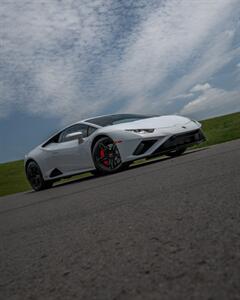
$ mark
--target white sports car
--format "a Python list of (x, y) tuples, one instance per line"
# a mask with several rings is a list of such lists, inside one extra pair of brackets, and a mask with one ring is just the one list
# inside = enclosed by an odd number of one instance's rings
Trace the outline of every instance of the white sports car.
[(89, 171), (99, 174), (113, 173), (128, 166), (135, 160), (164, 154), (170, 156), (177, 156), (183, 153), (187, 147), (202, 142), (205, 138), (199, 122), (180, 116), (173, 115), (163, 116), (151, 116), (132, 114), (114, 114), (84, 120), (71, 125), (63, 129), (30, 152), (25, 158), (25, 167), (26, 175), (33, 189), (37, 191), (51, 187), (54, 182), (62, 178), (70, 177), (73, 175)]

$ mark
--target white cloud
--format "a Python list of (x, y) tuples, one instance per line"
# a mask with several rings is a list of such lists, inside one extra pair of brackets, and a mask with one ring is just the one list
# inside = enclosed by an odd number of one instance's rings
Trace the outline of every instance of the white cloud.
[[(197, 1), (188, 6), (189, 1), (168, 1), (165, 8), (153, 13), (142, 26), (141, 34), (127, 51), (126, 56), (118, 70), (120, 85), (122, 91), (134, 98), (137, 105), (137, 99), (144, 95), (147, 100), (144, 108), (154, 110), (163, 108), (166, 101), (186, 92), (192, 86), (197, 83), (207, 79), (221, 69), (222, 67), (233, 59), (237, 53), (231, 50), (234, 32), (229, 30), (228, 24), (227, 20), (231, 14), (235, 1), (215, 1), (207, 3), (201, 1)], [(168, 77), (173, 75), (175, 72), (179, 74), (180, 79), (174, 84), (169, 84)], [(149, 91), (159, 88), (161, 96), (149, 99)], [(170, 88), (168, 92), (166, 88), (166, 82)], [(189, 63), (193, 68), (188, 68)], [(163, 93), (160, 91), (162, 86)]]
[(185, 99), (192, 98), (193, 95), (195, 95), (191, 92), (188, 93), (182, 94), (180, 94), (175, 96), (170, 99), (167, 103), (170, 103), (177, 100), (181, 99)]
[(0, 58), (2, 70), (0, 76), (0, 118), (17, 109), (36, 114), (61, 117), (65, 122), (105, 112), (109, 110), (148, 112), (161, 112), (169, 102), (175, 103), (183, 96), (190, 99), (193, 93), (211, 89), (205, 85), (195, 85), (208, 81), (224, 66), (240, 54), (240, 50), (231, 48), (237, 31), (233, 16), (238, 16), (240, 9), (239, 0), (203, 1), (192, 1), (190, 6), (188, 0), (168, 0), (163, 2), (142, 0), (137, 3), (129, 1), (127, 6), (111, 0), (83, 1), (78, 2), (70, 0), (64, 1), (51, 0), (35, 1), (11, 1), (0, 4)]
[(204, 91), (211, 88), (211, 85), (208, 83), (204, 83), (206, 84), (198, 84), (194, 86), (191, 90), (191, 92), (195, 92)]
[(182, 92), (190, 89), (191, 87), (199, 82), (203, 82), (210, 79), (219, 71), (236, 57), (238, 57), (240, 53), (240, 48), (232, 49), (233, 36), (228, 34), (229, 33), (225, 31), (217, 34), (217, 36), (211, 40), (207, 46), (203, 54), (190, 71), (180, 78), (174, 85), (169, 92), (165, 94), (165, 98), (170, 98), (175, 95)]
[(12, 91), (10, 84), (9, 86), (7, 81), (6, 83), (3, 79), (1, 82), (0, 80), (0, 118), (6, 118), (10, 112), (12, 108), (11, 109), (11, 104), (14, 102), (15, 96), (13, 89)]
[[(0, 108), (1, 114), (6, 116), (8, 112), (17, 108), (32, 113), (51, 116), (58, 116), (65, 119), (77, 119), (86, 112), (91, 112), (96, 103), (88, 105), (87, 101), (90, 97), (89, 92), (91, 86), (86, 83), (85, 77), (93, 63), (95, 51), (101, 50), (104, 39), (108, 40), (109, 29), (107, 29), (109, 24), (107, 20), (102, 20), (96, 9), (101, 8), (102, 13), (111, 6), (112, 2), (107, 0), (95, 1), (90, 4), (86, 1), (75, 7), (73, 1), (60, 2), (53, 0), (35, 1), (31, 2), (26, 0), (20, 3), (15, 1), (1, 4), (0, 11), (0, 37), (1, 41), (0, 56), (3, 68), (0, 72), (0, 82), (3, 77), (5, 87), (8, 86), (8, 90), (0, 91)], [(15, 91), (15, 97), (11, 97), (12, 91)], [(111, 22), (115, 21), (113, 16)]]
[[(236, 111), (240, 111), (240, 90), (228, 91), (223, 89), (211, 87), (208, 83), (208, 88), (200, 90), (198, 89), (194, 92), (202, 92), (197, 98), (190, 102), (181, 109), (180, 114), (181, 114), (193, 117), (197, 117), (201, 119), (210, 117), (215, 115), (219, 115)], [(202, 85), (198, 85), (199, 87)]]

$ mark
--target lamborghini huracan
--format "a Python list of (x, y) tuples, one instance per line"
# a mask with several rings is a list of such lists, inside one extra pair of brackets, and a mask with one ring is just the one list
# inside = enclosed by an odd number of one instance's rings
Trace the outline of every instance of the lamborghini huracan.
[(152, 116), (133, 114), (115, 114), (96, 117), (77, 122), (61, 130), (38, 146), (25, 156), (25, 160), (24, 165), (27, 178), (33, 189), (37, 191), (51, 187), (55, 181), (81, 173), (89, 171), (99, 175), (113, 173), (128, 167), (133, 161), (144, 158), (148, 158), (159, 155), (166, 155), (172, 157), (179, 156), (190, 146), (203, 142), (205, 137), (201, 129), (201, 124), (197, 121), (189, 119), (185, 117), (175, 115), (157, 116)]

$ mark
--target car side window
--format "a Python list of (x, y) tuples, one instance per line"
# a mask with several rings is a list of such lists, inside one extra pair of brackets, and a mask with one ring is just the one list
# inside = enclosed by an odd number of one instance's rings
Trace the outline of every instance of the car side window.
[(74, 125), (69, 127), (60, 133), (58, 142), (60, 143), (64, 142), (69, 141), (66, 137), (68, 134), (76, 132), (82, 132), (83, 136), (83, 138), (87, 137), (88, 133), (88, 126), (83, 124), (76, 124)]
[(89, 136), (97, 130), (97, 128), (90, 126), (88, 126), (88, 136)]

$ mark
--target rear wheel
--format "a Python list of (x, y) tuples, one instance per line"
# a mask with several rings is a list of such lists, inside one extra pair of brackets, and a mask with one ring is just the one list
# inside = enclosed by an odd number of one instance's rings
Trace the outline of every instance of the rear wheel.
[(52, 186), (53, 182), (51, 181), (46, 181), (44, 180), (39, 166), (38, 165), (35, 161), (30, 161), (32, 162), (29, 162), (26, 168), (26, 172), (27, 178), (30, 184), (35, 191), (38, 191), (49, 188)]
[(169, 152), (164, 155), (166, 155), (170, 157), (175, 157), (179, 156), (185, 152), (187, 148), (188, 147), (181, 147), (179, 148), (178, 148)]
[(116, 172), (120, 170), (126, 165), (122, 163), (122, 162), (119, 151), (115, 143), (108, 137), (103, 137), (97, 141), (93, 148), (93, 158), (95, 165), (96, 169), (95, 174), (108, 174)]

